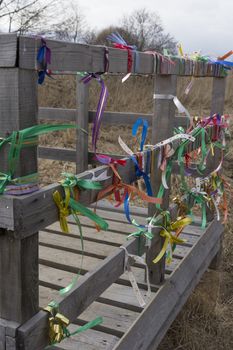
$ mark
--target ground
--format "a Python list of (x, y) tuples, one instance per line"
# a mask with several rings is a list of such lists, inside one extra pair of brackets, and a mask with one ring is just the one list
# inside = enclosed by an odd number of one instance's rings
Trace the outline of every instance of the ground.
[[(229, 205), (229, 215), (225, 230), (221, 263), (218, 271), (210, 270), (206, 272), (198, 286), (188, 300), (185, 306), (170, 328), (167, 334), (159, 347), (159, 350), (174, 350), (178, 349), (189, 350), (197, 350), (201, 349), (210, 350), (233, 350), (233, 338), (232, 334), (233, 322), (233, 231), (232, 223), (233, 219), (233, 207)], [(152, 112), (152, 77), (146, 77), (130, 78), (123, 86), (120, 80), (115, 77), (105, 79), (109, 89), (110, 95), (107, 109), (114, 111), (126, 111), (148, 113)], [(57, 77), (55, 81), (47, 81), (45, 85), (39, 88), (40, 106), (75, 108), (75, 77)], [(178, 91), (178, 96), (193, 115), (208, 115), (210, 104), (211, 78), (202, 79), (195, 79), (190, 95), (184, 96), (183, 91), (190, 78), (183, 78), (179, 80)], [(116, 153), (120, 151), (117, 141), (118, 134), (129, 141), (130, 128), (124, 125), (117, 127), (102, 127), (98, 147), (99, 151)], [(73, 163), (40, 160), (39, 167), (42, 183), (46, 184), (58, 181), (60, 177), (61, 171), (76, 171)], [(61, 132), (41, 138), (41, 144), (59, 147), (75, 148), (75, 133), (72, 129), (65, 132)], [(227, 190), (229, 203), (233, 193), (233, 141), (229, 141), (229, 150), (225, 160), (223, 172), (226, 179), (230, 186)], [(233, 88), (232, 75), (227, 81), (225, 113), (233, 113)], [(90, 109), (95, 109), (98, 95), (98, 85), (93, 80), (90, 93)]]

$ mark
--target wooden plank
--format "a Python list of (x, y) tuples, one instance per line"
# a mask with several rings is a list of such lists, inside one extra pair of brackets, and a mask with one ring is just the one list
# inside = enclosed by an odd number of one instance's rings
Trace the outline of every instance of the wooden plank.
[[(79, 77), (77, 77), (77, 104), (76, 123), (77, 125), (88, 132), (88, 117), (89, 97), (89, 85), (81, 82)], [(87, 170), (88, 166), (88, 135), (77, 129), (76, 153), (75, 162), (76, 160), (76, 173), (78, 174)]]
[[(73, 251), (78, 253), (82, 253), (82, 248), (81, 241), (80, 239), (76, 239), (72, 237), (66, 237), (68, 236), (64, 234), (62, 235), (58, 235), (46, 232), (40, 232), (39, 237), (39, 243), (45, 245), (50, 245), (58, 248), (62, 248), (68, 251)], [(84, 240), (84, 253), (85, 255), (103, 259), (110, 253), (115, 249), (115, 247), (110, 245), (99, 244), (95, 242), (92, 242)], [(84, 231), (84, 235), (85, 237), (85, 233)]]
[[(50, 224), (56, 221), (58, 217), (58, 210), (53, 200), (52, 194), (56, 190), (63, 191), (61, 186), (57, 184), (53, 184), (45, 187), (34, 193), (14, 198), (14, 206), (15, 214), (18, 210), (18, 214), (22, 220), (14, 222), (14, 230), (15, 235), (20, 234), (22, 238), (28, 235), (26, 234), (31, 234), (32, 230), (38, 230), (43, 229)], [(126, 166), (123, 167), (119, 167), (119, 172), (122, 176), (122, 180), (127, 183), (132, 183), (135, 178), (134, 164), (131, 160), (127, 160)], [(94, 191), (80, 191), (80, 202), (86, 205), (95, 202), (99, 191)], [(105, 165), (94, 169), (95, 174), (97, 175), (108, 169)], [(77, 176), (80, 178), (90, 178), (91, 174), (87, 171)], [(111, 184), (112, 178), (110, 178), (102, 182), (103, 187)], [(112, 171), (108, 170), (111, 177), (112, 175)], [(1, 207), (1, 201), (0, 203), (0, 209)]]
[[(38, 236), (32, 228), (30, 237), (20, 240), (16, 240), (11, 232), (2, 230), (2, 235), (0, 235), (0, 285), (3, 286), (0, 291), (0, 317), (21, 323), (27, 320), (38, 311)], [(37, 110), (37, 82), (34, 72), (21, 70), (17, 68), (1, 68), (0, 71), (1, 78), (0, 93), (1, 106), (0, 111), (0, 136), (5, 137), (15, 130), (18, 130), (36, 124)], [(19, 164), (16, 169), (15, 176), (20, 176), (33, 173), (37, 171), (36, 147), (30, 147), (22, 150), (19, 159)], [(0, 168), (2, 172), (8, 171), (8, 154), (9, 148), (5, 147), (1, 152)], [(12, 205), (5, 209), (9, 210), (8, 216), (12, 214)], [(21, 221), (14, 212), (13, 221)], [(8, 293), (10, 289), (13, 293)], [(4, 205), (4, 201), (0, 205)]]
[[(60, 312), (66, 314), (71, 321), (75, 319), (80, 314), (120, 276), (124, 271), (124, 259), (125, 253), (123, 249), (116, 249), (116, 251), (111, 254), (92, 271), (86, 274), (83, 278), (78, 281), (77, 285), (66, 297), (66, 298), (59, 303), (59, 308)], [(38, 350), (47, 345), (47, 330), (46, 328), (48, 316), (45, 312), (40, 312), (19, 328), (18, 333), (25, 350), (31, 349), (33, 344), (34, 350)], [(137, 250), (137, 241), (134, 239), (125, 245), (129, 253), (135, 253)]]
[(103, 318), (103, 323), (98, 328), (106, 333), (115, 335), (121, 337), (131, 325), (139, 315), (137, 312), (129, 310), (106, 304), (102, 304), (98, 302), (93, 302), (79, 317), (78, 322), (80, 325), (80, 320), (84, 321), (85, 323), (90, 321), (94, 318), (99, 316)]
[[(46, 40), (48, 46), (52, 52), (52, 61), (49, 67), (52, 71), (69, 72), (85, 71), (92, 72), (104, 72), (104, 46), (94, 46), (67, 42), (55, 40)], [(20, 68), (31, 69), (37, 69), (36, 56), (41, 43), (39, 38), (21, 37), (19, 39), (19, 64)], [(127, 67), (128, 57), (127, 50), (121, 50), (112, 48), (108, 48), (109, 52), (109, 73), (127, 73)], [(137, 64), (133, 65), (132, 73), (147, 74), (154, 74), (153, 56), (140, 52), (137, 53)], [(161, 71), (158, 64), (157, 73), (166, 74), (171, 74), (171, 69), (174, 69), (165, 61), (160, 63)], [(196, 66), (193, 73), (197, 76), (204, 76), (204, 65), (198, 62), (194, 62)], [(177, 58), (176, 63), (181, 66), (184, 65), (182, 58)], [(184, 75), (184, 69), (180, 69), (179, 71), (172, 73)], [(133, 58), (133, 63), (135, 60), (135, 55)]]
[[(150, 127), (152, 123), (152, 114), (137, 113), (123, 112), (114, 112), (106, 111), (103, 115), (102, 124), (105, 125), (119, 125), (117, 124), (123, 125), (127, 124), (128, 125), (133, 125), (138, 118), (143, 118), (147, 120)], [(76, 121), (76, 116), (77, 110), (75, 109), (51, 108), (47, 107), (40, 107), (39, 110), (38, 118), (44, 120), (51, 120), (72, 121)], [(186, 126), (187, 122), (186, 117), (176, 116), (175, 119), (175, 126)], [(88, 118), (89, 124), (93, 122), (96, 112), (97, 111), (88, 111)]]
[(14, 322), (3, 319), (0, 319), (0, 327), (6, 328), (5, 329), (5, 335), (7, 335), (14, 338), (16, 336), (17, 330), (19, 326), (19, 323)]
[(1, 325), (0, 326), (0, 350), (5, 350), (5, 344), (6, 340), (5, 327)]
[[(171, 95), (176, 96), (177, 84), (177, 77), (174, 75), (162, 75), (156, 77), (155, 81), (154, 96), (154, 116), (152, 120), (152, 144), (159, 142), (173, 135), (173, 133), (175, 114), (175, 106), (172, 99), (168, 96)], [(163, 281), (165, 272), (165, 256), (156, 264), (153, 263), (153, 259), (160, 253), (164, 243), (164, 238), (156, 234), (152, 241), (150, 248), (148, 248), (146, 260), (149, 268), (150, 280), (153, 284), (158, 284)], [(157, 166), (159, 159), (159, 150), (158, 150), (152, 152), (152, 156), (151, 183), (153, 194), (155, 197), (159, 191), (161, 182), (162, 172)], [(170, 189), (164, 191), (163, 202), (161, 207), (165, 210), (167, 210), (169, 203), (169, 197)], [(153, 216), (155, 213), (155, 205), (149, 205), (149, 216)]]
[[(125, 242), (125, 238), (123, 235), (117, 234), (113, 232), (107, 231), (102, 231), (98, 233), (95, 228), (92, 228), (88, 227), (88, 230), (85, 230), (84, 235), (84, 241), (91, 242), (101, 243), (111, 245), (117, 247), (118, 247)], [(70, 234), (67, 234), (67, 237), (71, 237), (76, 239), (80, 239), (80, 234), (79, 236), (77, 225), (73, 223), (69, 223)], [(63, 233), (61, 233), (60, 225), (59, 223), (55, 223), (51, 225), (46, 229), (43, 231), (55, 234), (63, 235)]]
[(6, 67), (14, 67), (16, 66), (17, 54), (17, 35), (16, 33), (2, 34), (1, 32), (0, 37), (0, 45), (1, 49), (0, 54), (0, 66), (1, 68)]
[[(62, 346), (62, 349), (67, 350), (72, 350), (76, 349), (83, 350), (109, 350), (113, 349), (114, 345), (118, 342), (119, 338), (113, 335), (108, 334), (91, 329), (72, 337), (66, 339), (61, 342), (58, 346)], [(77, 325), (71, 324), (68, 329), (72, 332), (74, 332), (78, 327)]]
[[(61, 161), (76, 162), (76, 150), (68, 148), (61, 148), (55, 147), (57, 148), (51, 147), (38, 147), (38, 157), (44, 159), (49, 159)], [(94, 153), (92, 152), (88, 152), (87, 155), (87, 159), (89, 164), (98, 164), (99, 166), (99, 162), (93, 159), (94, 155)], [(114, 158), (119, 159), (126, 157), (124, 155), (108, 154), (107, 154)]]
[(6, 350), (17, 350), (17, 346), (16, 339), (8, 336), (6, 336)]
[(38, 111), (38, 119), (41, 120), (48, 120), (71, 121), (75, 121), (76, 119), (77, 110), (75, 109), (54, 108), (48, 107), (40, 107)]
[[(129, 344), (135, 344), (134, 350), (141, 349), (148, 349), (151, 343), (153, 342), (154, 349), (158, 345), (165, 333), (187, 299), (193, 289), (199, 281), (202, 275), (208, 267), (209, 263), (219, 247), (219, 241), (222, 231), (222, 225), (215, 220), (208, 228), (205, 233), (192, 248), (186, 258), (181, 261), (178, 268), (172, 274), (168, 282), (163, 285), (157, 293), (155, 298), (151, 302), (144, 310), (138, 320), (133, 323), (131, 328), (114, 348), (114, 350), (125, 350), (129, 348)], [(150, 327), (146, 326), (150, 323)]]
[(60, 148), (44, 147), (39, 147), (38, 150), (38, 156), (39, 158), (57, 160), (62, 161), (75, 162), (76, 160), (76, 151), (73, 149)]
[[(2, 318), (8, 319), (13, 321), (22, 322), (28, 319), (38, 311), (38, 267), (36, 263), (38, 258), (38, 248), (37, 235), (31, 237), (33, 239), (14, 240), (6, 235), (1, 236), (1, 253), (0, 257), (1, 261), (0, 268), (0, 285), (3, 286), (0, 291), (0, 313)], [(12, 293), (8, 293), (10, 289)]]

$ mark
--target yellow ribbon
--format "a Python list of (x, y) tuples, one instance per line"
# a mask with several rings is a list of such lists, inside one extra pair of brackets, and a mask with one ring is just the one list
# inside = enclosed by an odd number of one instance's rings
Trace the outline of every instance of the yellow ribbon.
[(172, 199), (173, 203), (175, 203), (177, 205), (178, 209), (178, 216), (181, 216), (182, 217), (186, 215), (188, 211), (188, 207), (186, 203), (183, 201), (182, 200), (180, 196), (178, 195)]
[(179, 43), (177, 46), (179, 54), (181, 57), (184, 57), (184, 54), (183, 49), (181, 44)]
[(53, 193), (53, 197), (54, 201), (58, 208), (59, 212), (60, 227), (64, 233), (69, 233), (68, 223), (67, 222), (67, 218), (70, 214), (69, 206), (70, 196), (70, 192), (68, 188), (66, 186), (65, 189), (65, 199), (64, 201), (60, 193), (61, 192), (56, 191)]
[[(171, 246), (171, 251), (172, 249), (172, 245), (177, 243), (180, 244), (186, 242), (183, 240), (171, 234), (173, 233), (170, 232), (179, 230), (179, 234), (183, 228), (188, 225), (192, 222), (191, 218), (186, 217), (184, 218), (177, 218), (177, 220), (161, 230), (160, 235), (161, 237), (165, 237), (165, 240), (162, 248), (160, 252), (157, 256), (153, 261), (153, 263), (156, 263), (161, 260), (161, 259), (164, 255), (166, 252), (169, 242)], [(170, 262), (172, 257), (169, 257), (168, 262), (167, 260), (168, 264)]]
[(49, 342), (51, 345), (60, 342), (69, 335), (69, 330), (68, 332), (67, 328), (69, 324), (70, 323), (68, 318), (67, 318), (63, 315), (55, 311), (57, 310), (53, 307), (54, 306), (49, 305), (43, 309), (48, 312), (50, 316), (49, 317)]

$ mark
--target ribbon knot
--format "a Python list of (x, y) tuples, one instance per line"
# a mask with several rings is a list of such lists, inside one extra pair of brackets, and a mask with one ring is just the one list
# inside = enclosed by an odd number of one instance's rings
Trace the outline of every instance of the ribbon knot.
[[(160, 252), (157, 256), (153, 261), (153, 263), (156, 263), (160, 261), (162, 257), (166, 254), (166, 259), (167, 263), (170, 263), (172, 259), (172, 253), (175, 249), (176, 248), (176, 244), (180, 244), (184, 243), (184, 240), (178, 238), (179, 235), (185, 226), (189, 225), (192, 221), (192, 219), (188, 217), (178, 217), (176, 221), (175, 222), (171, 222), (170, 213), (168, 212), (161, 212), (161, 213), (163, 220), (163, 224), (161, 225), (162, 224), (158, 221), (161, 221), (161, 217), (153, 218), (151, 219), (150, 224), (154, 225), (157, 225), (153, 227), (161, 227), (162, 229), (160, 232), (160, 236), (165, 238), (165, 240), (162, 248)], [(172, 232), (175, 232), (175, 235), (172, 234)]]
[(49, 341), (50, 345), (57, 344), (55, 343), (60, 343), (63, 339), (70, 336), (71, 335), (68, 329), (67, 328), (69, 324), (70, 323), (68, 318), (67, 318), (63, 315), (61, 313), (57, 312), (57, 307), (55, 307), (56, 302), (51, 302), (44, 310), (48, 312), (49, 314)]
[(70, 196), (70, 192), (65, 190), (66, 194), (65, 201), (62, 199), (60, 192), (56, 191), (53, 193), (53, 197), (54, 201), (57, 206), (59, 211), (59, 215), (60, 225), (63, 232), (68, 233), (69, 233), (67, 218), (70, 214), (69, 205)]

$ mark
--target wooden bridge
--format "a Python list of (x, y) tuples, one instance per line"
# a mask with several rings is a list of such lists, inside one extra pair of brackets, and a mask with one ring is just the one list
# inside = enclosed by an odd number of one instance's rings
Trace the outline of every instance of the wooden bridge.
[[(163, 241), (154, 227), (155, 237), (150, 247), (141, 239), (141, 248), (146, 254), (151, 284), (151, 296), (145, 308), (140, 307), (133, 293), (127, 274), (124, 269), (125, 255), (124, 245), (130, 254), (138, 254), (138, 238), (126, 241), (126, 236), (132, 232), (132, 226), (126, 221), (122, 211), (113, 207), (105, 201), (98, 203), (98, 213), (109, 222), (109, 231), (97, 233), (88, 219), (81, 216), (85, 247), (83, 265), (77, 285), (64, 297), (59, 297), (57, 291), (69, 283), (73, 275), (79, 271), (82, 254), (81, 241), (73, 220), (69, 217), (70, 233), (65, 235), (61, 233), (58, 221), (58, 211), (52, 196), (55, 190), (63, 191), (58, 183), (44, 187), (34, 193), (18, 197), (1, 195), (0, 203), (0, 350), (38, 350), (46, 348), (49, 341), (48, 312), (39, 309), (46, 306), (54, 298), (59, 304), (59, 311), (70, 320), (72, 330), (98, 316), (103, 316), (103, 323), (76, 336), (68, 338), (50, 349), (106, 349), (125, 350), (130, 348), (135, 350), (156, 349), (171, 324), (208, 267), (216, 263), (221, 245), (223, 226), (211, 214), (205, 231), (196, 222), (186, 227), (180, 236), (187, 241), (176, 248), (172, 263), (166, 266), (164, 258), (157, 265), (151, 262), (161, 249)], [(13, 131), (36, 125), (39, 119), (70, 120), (87, 129), (95, 114), (88, 109), (88, 87), (77, 81), (77, 110), (38, 108), (37, 95), (37, 68), (36, 55), (41, 43), (39, 39), (12, 35), (0, 35), (1, 50), (0, 55), (0, 136), (4, 137)], [(178, 58), (174, 58), (174, 64), (155, 56), (144, 53), (138, 53), (139, 58), (135, 74), (154, 75), (155, 87), (151, 94), (166, 95), (163, 99), (154, 99), (154, 113), (146, 116), (152, 127), (152, 144), (171, 136), (174, 126), (184, 124), (184, 117), (175, 117), (175, 107), (169, 95), (176, 96), (177, 76), (212, 77), (212, 101), (210, 113), (223, 113), (225, 86), (225, 75), (219, 65)], [(53, 71), (74, 74), (81, 71), (104, 72), (104, 47), (75, 44), (49, 40), (47, 44), (52, 51), (52, 62), (49, 68)], [(17, 171), (18, 177), (37, 171), (37, 157), (72, 161), (76, 162), (78, 177), (87, 179), (91, 176), (87, 169), (92, 159), (86, 136), (77, 131), (77, 151), (38, 147), (24, 148)], [(109, 73), (127, 73), (127, 51), (109, 48)], [(106, 112), (102, 123), (119, 124), (133, 124), (137, 118), (137, 114)], [(132, 268), (142, 294), (147, 295), (144, 264), (137, 263)], [(124, 167), (118, 169), (125, 184), (136, 180), (133, 162), (128, 158)], [(97, 191), (86, 190), (80, 193), (80, 202), (90, 207), (96, 201)], [(147, 209), (134, 207), (132, 213), (139, 223), (143, 223), (148, 215)], [(169, 190), (167, 190), (163, 207), (170, 210), (173, 217), (177, 217), (177, 206), (169, 202)], [(151, 173), (153, 192), (157, 193), (161, 175)], [(1, 171), (5, 171), (7, 160), (7, 147), (0, 159)], [(209, 165), (207, 171), (214, 170), (219, 161), (216, 156)], [(107, 167), (101, 166), (94, 169), (96, 175), (101, 174)], [(103, 186), (111, 184), (112, 174), (109, 168), (110, 178), (104, 181)], [(178, 173), (178, 167), (174, 163), (173, 174)], [(151, 205), (148, 213), (154, 213)]]

